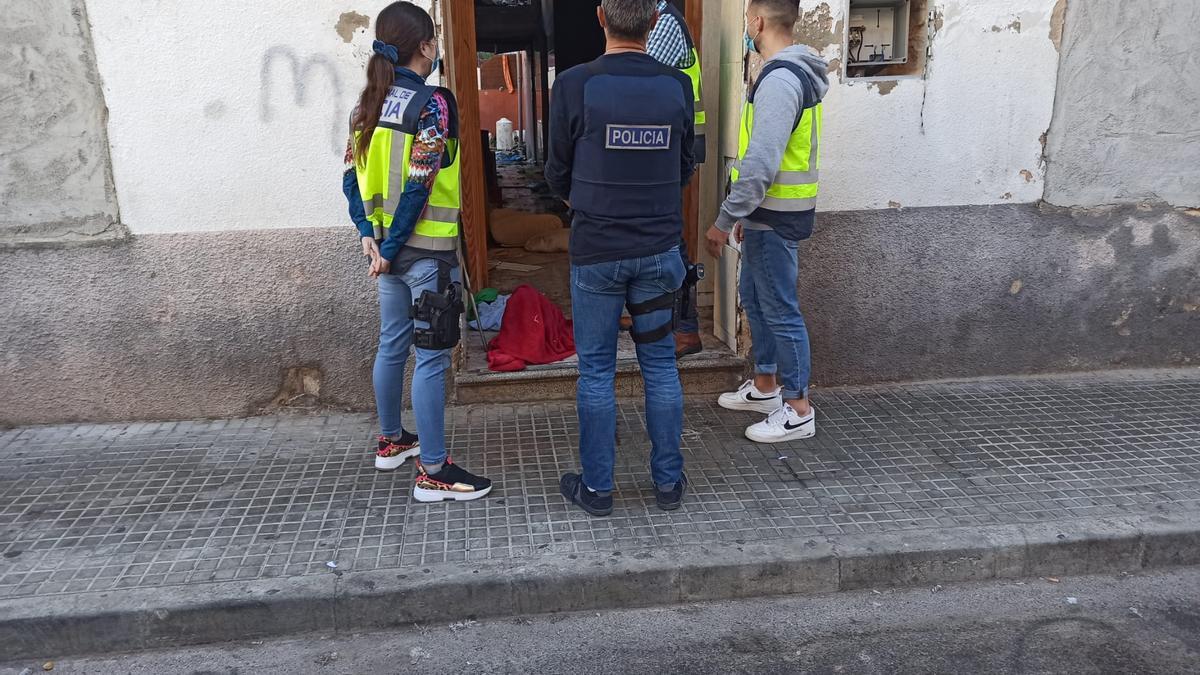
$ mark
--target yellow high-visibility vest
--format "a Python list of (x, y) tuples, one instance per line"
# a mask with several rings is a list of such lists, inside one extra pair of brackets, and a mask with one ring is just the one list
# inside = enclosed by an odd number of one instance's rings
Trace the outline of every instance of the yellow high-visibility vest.
[[(765, 210), (784, 214), (807, 211), (815, 208), (818, 191), (820, 158), (819, 145), (821, 126), (822, 106), (820, 102), (803, 109), (789, 139), (779, 167), (767, 191), (760, 208)], [(754, 119), (754, 95), (759, 84), (770, 71), (780, 67), (788, 68), (790, 64), (780, 61), (771, 61), (763, 70), (748, 94), (742, 110), (739, 134), (738, 154), (731, 170), (732, 182), (738, 179), (741, 164), (750, 141)]]
[[(461, 187), (456, 107), (453, 96), (448, 90), (417, 83), (409, 78), (398, 77), (385, 100), (380, 121), (372, 136), (365, 162), (356, 164), (356, 175), (366, 217), (374, 226), (377, 238), (385, 238), (408, 177), (409, 160), (421, 110), (435, 91), (442, 93), (450, 104), (451, 130), (427, 203), (405, 245), (416, 248), (441, 251), (454, 250), (457, 245), (461, 204)], [(357, 130), (354, 134), (356, 144), (360, 134)]]
[[(691, 52), (691, 64), (682, 70), (688, 75), (692, 83), (694, 96), (694, 133), (697, 138), (702, 139), (705, 133), (706, 117), (701, 98), (701, 73), (699, 56), (696, 48), (692, 45)], [(704, 142), (698, 139), (698, 143)], [(688, 39), (690, 44), (690, 35)]]

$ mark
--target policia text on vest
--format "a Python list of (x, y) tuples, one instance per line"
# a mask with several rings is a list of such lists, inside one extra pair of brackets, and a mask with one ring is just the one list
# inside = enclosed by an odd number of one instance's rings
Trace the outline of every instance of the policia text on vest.
[(681, 71), (661, 64), (643, 52), (609, 54), (589, 63), (569, 69), (557, 76), (551, 101), (551, 143), (544, 175), (553, 192), (571, 204), (573, 214), (570, 256), (572, 264), (583, 265), (661, 253), (679, 244), (683, 228), (681, 190), (694, 172), (694, 109), (690, 79)]

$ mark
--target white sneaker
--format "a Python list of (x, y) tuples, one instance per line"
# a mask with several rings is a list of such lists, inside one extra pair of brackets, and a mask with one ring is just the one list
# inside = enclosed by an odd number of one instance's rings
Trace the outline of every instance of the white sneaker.
[(754, 385), (753, 380), (748, 380), (740, 386), (736, 392), (729, 392), (721, 394), (718, 399), (718, 403), (721, 407), (732, 410), (760, 412), (766, 414), (776, 411), (783, 404), (780, 388), (769, 394), (763, 394)]
[(782, 404), (779, 408), (769, 414), (766, 419), (747, 428), (745, 432), (746, 437), (754, 441), (764, 443), (773, 443), (813, 437), (816, 433), (815, 416), (815, 408), (810, 408), (810, 413), (802, 418), (790, 405)]

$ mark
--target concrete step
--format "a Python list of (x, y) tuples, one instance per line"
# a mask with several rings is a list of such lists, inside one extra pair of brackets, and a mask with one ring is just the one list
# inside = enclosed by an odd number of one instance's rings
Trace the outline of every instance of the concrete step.
[[(578, 375), (578, 368), (573, 364), (538, 366), (521, 371), (506, 373), (483, 371), (460, 370), (456, 373), (455, 402), (462, 404), (574, 400)], [(717, 394), (737, 387), (748, 372), (746, 359), (726, 351), (709, 350), (679, 360), (681, 382), (686, 396)], [(643, 382), (637, 361), (633, 359), (620, 359), (618, 363), (615, 386), (618, 398), (637, 398), (643, 395)]]

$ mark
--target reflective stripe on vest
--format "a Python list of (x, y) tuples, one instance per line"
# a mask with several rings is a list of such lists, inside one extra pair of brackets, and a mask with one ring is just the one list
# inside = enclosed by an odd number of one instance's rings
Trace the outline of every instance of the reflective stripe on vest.
[[(819, 180), (819, 141), (821, 125), (822, 105), (818, 104), (804, 110), (790, 137), (778, 169), (760, 207), (770, 211), (785, 212), (798, 212), (815, 209)], [(743, 106), (739, 135), (738, 156), (731, 168), (731, 180), (736, 181), (740, 173), (743, 158), (750, 141), (753, 126), (754, 104), (748, 101)]]
[[(378, 237), (385, 237), (390, 227), (407, 179), (414, 135), (392, 128), (378, 125), (374, 132), (365, 162), (355, 167), (367, 219), (374, 225)], [(407, 246), (429, 250), (454, 250), (457, 245), (461, 204), (461, 189), (458, 139), (452, 138), (446, 140), (445, 153), (451, 160), (437, 172), (428, 200), (411, 234), (406, 242)]]

